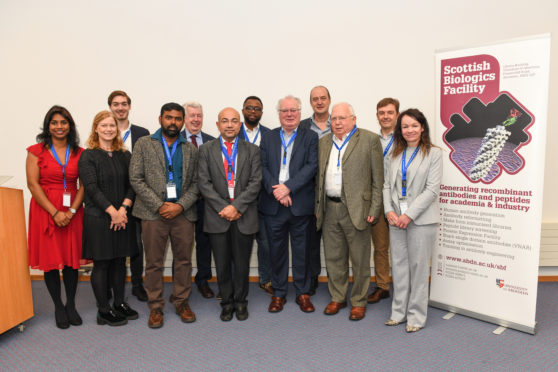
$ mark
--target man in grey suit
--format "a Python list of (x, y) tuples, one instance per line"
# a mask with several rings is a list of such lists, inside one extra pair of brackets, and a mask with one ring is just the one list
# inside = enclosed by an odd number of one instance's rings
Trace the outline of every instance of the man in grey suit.
[(191, 290), (191, 258), (194, 234), (194, 226), (197, 216), (195, 203), (198, 199), (197, 172), (198, 168), (198, 153), (194, 145), (186, 141), (180, 133), (184, 123), (184, 108), (176, 103), (168, 103), (162, 106), (159, 121), (161, 128), (152, 135), (140, 138), (135, 146), (130, 165), (130, 182), (136, 193), (133, 215), (142, 220), (142, 237), (144, 242), (146, 262), (145, 273), (145, 286), (148, 297), (148, 304), (151, 311), (148, 323), (149, 328), (160, 328), (163, 324), (163, 271), (167, 241), (170, 237), (174, 263), (173, 292), (170, 299), (183, 322), (194, 322), (195, 316), (187, 303)]
[(348, 319), (357, 320), (364, 318), (367, 300), (367, 293), (370, 281), (370, 255), (371, 251), (370, 226), (375, 223), (380, 214), (382, 203), (383, 170), (382, 149), (379, 137), (374, 133), (356, 127), (356, 118), (352, 106), (347, 103), (340, 103), (333, 106), (331, 118), (333, 135), (323, 137), (319, 143), (319, 158), (318, 179), (316, 195), (316, 205), (317, 227), (322, 228), (323, 234), (325, 260), (329, 278), (328, 287), (332, 299), (323, 312), (328, 315), (337, 314), (340, 309), (348, 306), (346, 301), (349, 279), (349, 258), (351, 259), (354, 279), (350, 297), (352, 308)]
[(249, 263), (254, 236), (258, 230), (258, 215), (257, 202), (262, 179), (260, 154), (258, 147), (246, 141), (239, 140), (238, 135), (241, 127), (240, 114), (232, 108), (225, 108), (219, 114), (217, 124), (221, 136), (201, 147), (199, 155), (199, 189), (205, 201), (205, 212), (204, 231), (209, 234), (215, 261), (219, 288), (222, 298), (221, 304), (222, 310), (220, 317), (222, 321), (231, 321), (234, 311), (239, 321), (248, 319), (247, 301), (249, 278)]

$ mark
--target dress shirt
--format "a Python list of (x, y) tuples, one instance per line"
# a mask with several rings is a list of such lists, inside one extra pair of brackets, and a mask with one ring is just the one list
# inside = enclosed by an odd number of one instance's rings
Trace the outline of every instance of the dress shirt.
[[(203, 139), (200, 131), (195, 135), (196, 137), (197, 147), (201, 146), (203, 143)], [(186, 136), (185, 136), (187, 141), (192, 143), (191, 136), (193, 135), (186, 129), (184, 129)]]
[(311, 124), (310, 129), (317, 133), (319, 137), (320, 138), (329, 133), (331, 133), (331, 116), (328, 117), (327, 123), (327, 127), (323, 130), (317, 125), (314, 119), (315, 114), (313, 114), (311, 118)]
[[(251, 130), (243, 123), (242, 122), (242, 127), (244, 130), (248, 138), (248, 142), (252, 143), (258, 146), (259, 146), (261, 141), (262, 135), (260, 125), (259, 123), (253, 130)], [(241, 135), (244, 137), (244, 132), (242, 131)], [(257, 137), (255, 143), (254, 140), (257, 134)]]
[[(279, 177), (279, 182), (280, 184), (284, 183), (289, 180), (289, 169), (291, 156), (294, 145), (295, 139), (288, 146), (286, 152), (286, 163), (287, 164), (283, 165), (284, 151), (283, 143), (281, 146), (280, 160), (281, 159), (280, 165), (280, 169), (286, 166), (286, 172), (281, 172), (280, 170)], [(299, 129), (297, 128), (292, 131), (289, 136), (282, 128), (281, 131), (286, 146), (297, 131)]]
[[(326, 171), (325, 186), (326, 195), (332, 197), (341, 197), (342, 187), (342, 161), (344, 153), (348, 146), (349, 146), (350, 140), (343, 147), (340, 152), (333, 144), (332, 146), (328, 163)], [(336, 136), (332, 134), (333, 142), (340, 148), (350, 132), (344, 135), (341, 140)], [(339, 158), (339, 167), (340, 173), (339, 184), (336, 184), (335, 179), (335, 175), (337, 172), (337, 164)]]
[(128, 132), (130, 133), (126, 139), (123, 143), (126, 148), (126, 150), (130, 151), (131, 154), (132, 150), (132, 139), (131, 128), (131, 124), (129, 124), (127, 129), (123, 131), (121, 131), (121, 136), (123, 140), (125, 135), (127, 131)]
[[(176, 141), (178, 142), (175, 153), (172, 157), (173, 171), (173, 181), (176, 186), (176, 193), (177, 197), (176, 199), (172, 198), (173, 199), (166, 198), (165, 201), (169, 201), (173, 202), (179, 199), (181, 195), (182, 183), (182, 170), (183, 166), (182, 155), (182, 149), (181, 144), (187, 142), (180, 133)], [(166, 139), (165, 141), (160, 128), (151, 137), (161, 142), (162, 146), (167, 146)], [(169, 162), (167, 158), (164, 148), (162, 150), (164, 153), (166, 172), (166, 182), (169, 183)], [(170, 147), (168, 145), (169, 153), (171, 153), (173, 144), (172, 143)]]

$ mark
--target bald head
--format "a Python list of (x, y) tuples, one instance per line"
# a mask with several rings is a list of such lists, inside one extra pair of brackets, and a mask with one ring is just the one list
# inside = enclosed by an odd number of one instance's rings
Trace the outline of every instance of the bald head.
[(240, 130), (241, 126), (240, 115), (238, 111), (230, 107), (228, 107), (221, 110), (218, 115), (218, 120), (216, 124), (221, 135), (224, 141), (233, 142), (238, 134)]

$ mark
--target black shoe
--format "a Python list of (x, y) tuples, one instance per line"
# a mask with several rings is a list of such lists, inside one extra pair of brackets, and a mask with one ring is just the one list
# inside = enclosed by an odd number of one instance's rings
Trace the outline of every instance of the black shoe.
[(216, 297), (217, 300), (222, 300), (222, 296), (220, 291), (218, 291)]
[(69, 328), (70, 325), (65, 309), (63, 308), (59, 309), (55, 309), (55, 318), (56, 326), (61, 329), (65, 329)]
[(131, 320), (138, 319), (139, 315), (137, 311), (133, 310), (127, 303), (123, 302), (123, 303), (117, 306), (113, 306), (116, 313), (122, 316), (128, 320)]
[(311, 280), (310, 287), (308, 294), (311, 296), (315, 295), (317, 287), (318, 287), (318, 276), (312, 276)]
[(81, 318), (77, 312), (75, 306), (68, 306), (68, 303), (65, 307), (65, 311), (69, 324), (73, 325), (74, 326), (79, 326), (83, 323)]
[(127, 319), (119, 314), (115, 311), (111, 309), (106, 313), (102, 313), (99, 311), (97, 315), (97, 324), (99, 325), (103, 325), (107, 324), (111, 326), (119, 326), (127, 324)]
[(199, 291), (202, 296), (203, 297), (208, 299), (214, 297), (214, 293), (209, 286), (207, 282), (206, 283), (198, 285), (197, 286), (197, 287)]
[(223, 321), (231, 321), (233, 317), (234, 308), (232, 307), (223, 307), (220, 315), (220, 319)]
[(242, 304), (244, 305), (237, 305), (236, 310), (235, 308), (236, 316), (237, 320), (242, 321), (246, 320), (247, 319), (249, 315), (246, 304)]
[(140, 284), (136, 286), (133, 286), (132, 291), (132, 295), (134, 295), (139, 301), (146, 302), (148, 299), (147, 294), (142, 284)]

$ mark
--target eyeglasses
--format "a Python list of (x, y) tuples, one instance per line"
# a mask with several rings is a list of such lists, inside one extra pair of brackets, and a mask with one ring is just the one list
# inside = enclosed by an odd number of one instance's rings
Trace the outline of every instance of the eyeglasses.
[(262, 110), (262, 108), (261, 107), (247, 106), (243, 108), (245, 109), (244, 110), (248, 111), (261, 112)]
[(283, 114), (285, 114), (289, 113), (294, 114), (301, 110), (302, 109), (298, 108), (296, 109), (279, 109), (278, 111)]

